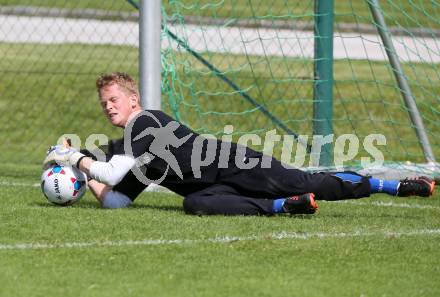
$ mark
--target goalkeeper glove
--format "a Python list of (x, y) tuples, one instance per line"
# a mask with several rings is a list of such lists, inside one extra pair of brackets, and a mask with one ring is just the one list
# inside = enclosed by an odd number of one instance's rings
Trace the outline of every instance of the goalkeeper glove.
[(71, 147), (67, 147), (63, 145), (57, 145), (55, 146), (51, 146), (47, 152), (45, 160), (43, 162), (43, 169), (46, 169), (56, 164), (64, 166), (71, 166), (78, 167), (80, 161), (85, 155), (79, 152), (75, 149)]

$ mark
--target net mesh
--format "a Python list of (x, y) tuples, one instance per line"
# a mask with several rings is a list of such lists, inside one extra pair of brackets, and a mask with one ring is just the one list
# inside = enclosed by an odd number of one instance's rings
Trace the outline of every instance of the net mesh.
[[(256, 133), (263, 139), (266, 132), (276, 128), (280, 134), (287, 134), (273, 120), (262, 112), (264, 108), (297, 134), (312, 135), (313, 119), (314, 43), (319, 36), (314, 35), (314, 5), (310, 2), (268, 1), (214, 1), (210, 4), (200, 1), (173, 1), (165, 8), (166, 26), (164, 37), (167, 48), (164, 52), (166, 87), (169, 91), (165, 99), (176, 116), (202, 131), (221, 135), (224, 123), (234, 123), (235, 140), (244, 133)], [(384, 134), (388, 145), (380, 147), (386, 160), (392, 162), (401, 161), (424, 162), (424, 155), (402, 98), (402, 92), (398, 85), (373, 19), (367, 1), (335, 1), (334, 78), (334, 91), (333, 126), (336, 139), (339, 135), (350, 133), (357, 135), (361, 143), (361, 150), (355, 159), (368, 155), (362, 148), (362, 142), (368, 134)], [(382, 10), (398, 56), (403, 66), (403, 74), (407, 79), (423, 119), (434, 153), (438, 153), (439, 98), (438, 93), (439, 69), (439, 3), (432, 1), (381, 1)], [(216, 73), (204, 65), (189, 52), (189, 48), (199, 53), (223, 75), (235, 82), (241, 88), (239, 93), (222, 81)], [(168, 29), (184, 41), (184, 46), (167, 33)], [(242, 95), (242, 90), (257, 102), (252, 104)]]

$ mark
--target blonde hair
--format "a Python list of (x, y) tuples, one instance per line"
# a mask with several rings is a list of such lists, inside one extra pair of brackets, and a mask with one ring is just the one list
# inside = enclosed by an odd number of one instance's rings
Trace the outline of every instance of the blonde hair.
[(96, 81), (96, 87), (99, 94), (102, 88), (116, 84), (120, 87), (122, 91), (129, 95), (136, 94), (139, 98), (139, 93), (138, 88), (136, 82), (129, 74), (121, 72), (115, 72), (108, 74), (102, 74)]

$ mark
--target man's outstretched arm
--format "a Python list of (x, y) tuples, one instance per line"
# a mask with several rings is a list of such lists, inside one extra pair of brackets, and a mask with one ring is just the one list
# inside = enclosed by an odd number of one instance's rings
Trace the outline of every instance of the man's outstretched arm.
[(109, 186), (113, 186), (119, 183), (135, 164), (134, 158), (124, 155), (114, 155), (108, 162), (104, 162), (96, 161), (88, 157), (84, 157), (78, 162), (77, 167), (82, 171), (92, 178)]
[(45, 159), (43, 162), (43, 168), (45, 169), (55, 164), (76, 167), (92, 178), (107, 185), (113, 186), (120, 182), (122, 179), (136, 163), (134, 158), (126, 155), (113, 155), (111, 159), (107, 162), (96, 161), (73, 148), (70, 145), (66, 139), (66, 143), (62, 145), (52, 146), (48, 151)]

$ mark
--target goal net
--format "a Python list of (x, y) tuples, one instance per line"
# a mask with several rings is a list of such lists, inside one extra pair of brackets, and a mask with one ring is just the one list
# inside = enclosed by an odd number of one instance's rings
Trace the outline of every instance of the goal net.
[[(233, 124), (233, 140), (238, 140), (242, 134), (255, 133), (263, 139), (270, 130), (277, 129), (278, 134), (305, 135), (310, 146), (315, 122), (314, 105), (321, 100), (314, 95), (314, 86), (319, 79), (313, 69), (321, 57), (316, 57), (316, 42), (323, 38), (316, 30), (318, 16), (316, 10), (317, 1), (194, 1), (172, 1), (164, 7), (163, 24), (163, 102), (173, 115), (202, 133), (210, 133), (219, 137), (224, 134), (224, 125)], [(439, 94), (440, 70), (440, 41), (439, 4), (435, 1), (389, 1), (380, 1), (379, 10), (385, 21), (385, 27), (374, 18), (370, 9), (378, 1), (335, 1), (334, 13), (333, 68), (333, 98), (332, 119), (334, 159), (340, 159), (337, 154), (347, 154), (349, 143), (336, 149), (336, 141), (342, 134), (354, 134), (359, 140), (359, 152), (343, 164), (347, 167), (361, 169), (360, 158), (369, 156), (362, 143), (368, 135), (381, 134), (386, 138), (386, 145), (376, 145), (384, 156), (385, 166), (368, 170), (389, 177), (402, 171), (431, 174), (439, 168), (436, 164), (428, 163), (415, 124), (410, 116), (411, 109), (405, 102), (406, 91), (398, 81), (399, 77), (407, 82), (411, 96), (414, 100), (433, 154), (439, 155), (440, 98)], [(385, 46), (379, 34), (381, 30), (391, 36), (392, 48)], [(400, 74), (390, 60), (390, 50), (401, 67)], [(283, 141), (275, 143), (275, 155), (281, 156)], [(306, 155), (302, 167), (313, 165)], [(294, 145), (292, 162), (298, 147)], [(260, 143), (256, 148), (262, 150)]]

